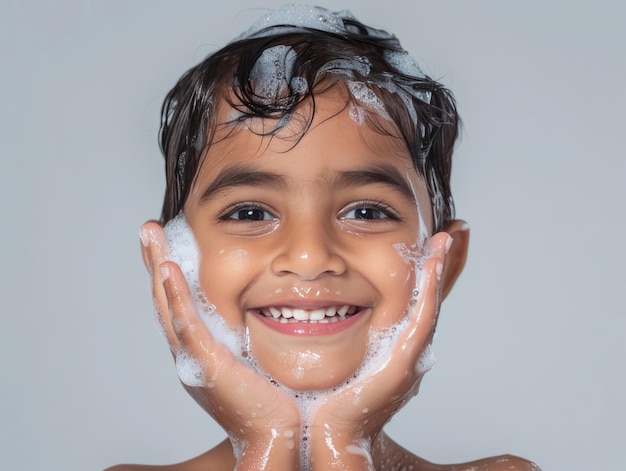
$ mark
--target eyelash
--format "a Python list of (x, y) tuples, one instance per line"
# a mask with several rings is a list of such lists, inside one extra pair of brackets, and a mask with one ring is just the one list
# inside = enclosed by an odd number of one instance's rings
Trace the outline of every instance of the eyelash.
[[(218, 220), (221, 222), (259, 222), (277, 219), (272, 210), (261, 203), (257, 202), (240, 202), (229, 207), (218, 216)], [(261, 211), (270, 215), (270, 219), (254, 219), (250, 220), (246, 219), (237, 219), (233, 217), (236, 213), (243, 211)]]
[(400, 221), (401, 219), (395, 210), (390, 206), (382, 201), (363, 200), (350, 204), (348, 208), (342, 210), (343, 215), (340, 219), (346, 220), (345, 214), (349, 213), (355, 210), (362, 209), (372, 209), (381, 213), (384, 217), (368, 219), (362, 218), (348, 218), (351, 219), (360, 219), (372, 223), (381, 222), (385, 220)]
[[(370, 223), (382, 222), (386, 220), (401, 221), (401, 219), (395, 210), (387, 204), (381, 201), (364, 200), (352, 203), (346, 208), (342, 209), (339, 219), (344, 220), (357, 220), (366, 221)], [(218, 217), (219, 222), (240, 222), (251, 223), (275, 220), (277, 219), (273, 211), (263, 204), (258, 202), (242, 202), (233, 205), (224, 210)], [(381, 213), (383, 217), (365, 218), (361, 218), (355, 217), (347, 219), (346, 214), (359, 209), (372, 209)], [(260, 211), (268, 214), (271, 218), (255, 219), (246, 219), (232, 217), (237, 213), (243, 211)]]

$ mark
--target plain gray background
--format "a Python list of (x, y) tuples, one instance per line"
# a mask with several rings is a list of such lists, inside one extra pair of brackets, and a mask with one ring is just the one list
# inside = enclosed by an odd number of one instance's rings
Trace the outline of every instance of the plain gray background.
[[(424, 381), (421, 394), (394, 419), (390, 432), (404, 445), (435, 462), (452, 462), (509, 452), (533, 459), (546, 470), (624, 470), (624, 331), (624, 239), (626, 95), (624, 7), (616, 1), (399, 1), (319, 1), (334, 10), (349, 8), (361, 20), (393, 31), (427, 71), (453, 89), (466, 127), (457, 154), (453, 180), (458, 216), (469, 220), (474, 233), (467, 269), (444, 306), (435, 348), (439, 363)], [(284, 3), (272, 0), (211, 1), (5, 1), (0, 2), (1, 108), (0, 112), (2, 284), (0, 435), (0, 468), (8, 470), (97, 470), (119, 462), (170, 463), (197, 455), (222, 439), (222, 432), (180, 388), (167, 348), (153, 323), (147, 278), (139, 257), (138, 225), (159, 215), (163, 187), (162, 162), (156, 143), (159, 107), (163, 97), (182, 72), (247, 27), (266, 8)]]

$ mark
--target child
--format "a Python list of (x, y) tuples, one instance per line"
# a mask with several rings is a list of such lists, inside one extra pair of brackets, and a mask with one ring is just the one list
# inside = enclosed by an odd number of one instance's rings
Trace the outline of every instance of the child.
[[(335, 14), (321, 8), (289, 5), (260, 19), (251, 29), (186, 73), (167, 96), (163, 109), (161, 144), (166, 159), (167, 189), (160, 223), (147, 223), (141, 230), (143, 258), (152, 277), (157, 318), (175, 359), (178, 375), (187, 391), (224, 429), (229, 437), (215, 448), (182, 464), (157, 469), (188, 470), (314, 469), (517, 470), (539, 469), (517, 457), (501, 456), (453, 466), (434, 465), (403, 449), (385, 434), (382, 427), (417, 391), (423, 374), (433, 365), (430, 347), (440, 305), (464, 266), (469, 236), (466, 224), (454, 218), (449, 184), (452, 152), (458, 129), (458, 118), (451, 92), (424, 75), (392, 35), (363, 25), (346, 12)], [(153, 467), (121, 465), (110, 469), (123, 470), (148, 469)]]

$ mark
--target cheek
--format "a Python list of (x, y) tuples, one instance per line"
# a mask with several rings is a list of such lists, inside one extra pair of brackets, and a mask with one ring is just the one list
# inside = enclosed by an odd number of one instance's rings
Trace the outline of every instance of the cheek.
[(405, 316), (418, 282), (418, 274), (415, 269), (420, 267), (419, 253), (412, 251), (406, 244), (398, 243), (390, 244), (376, 253), (372, 253), (362, 265), (363, 273), (377, 290), (380, 297), (380, 302), (376, 310), (377, 314), (371, 325), (375, 328), (384, 328), (396, 323)]
[(243, 315), (240, 302), (243, 293), (250, 282), (256, 276), (252, 268), (259, 265), (249, 250), (239, 246), (225, 246), (218, 243), (201, 245), (200, 278), (200, 284), (210, 302), (215, 305), (217, 310), (231, 327), (236, 328), (241, 326)]
[(247, 250), (243, 248), (232, 248), (230, 249), (222, 248), (218, 250), (213, 258), (214, 262), (217, 267), (222, 266), (229, 266), (234, 272), (242, 271), (245, 267), (249, 255)]

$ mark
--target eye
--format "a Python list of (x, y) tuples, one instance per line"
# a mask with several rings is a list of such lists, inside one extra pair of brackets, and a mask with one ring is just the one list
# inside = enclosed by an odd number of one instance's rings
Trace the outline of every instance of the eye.
[(251, 203), (242, 203), (232, 207), (227, 210), (220, 216), (220, 220), (228, 221), (256, 222), (261, 221), (271, 221), (276, 220), (276, 217), (267, 210), (257, 204)]
[(364, 202), (360, 202), (345, 210), (340, 219), (344, 219), (370, 221), (379, 221), (388, 219), (393, 220), (397, 220), (399, 219), (394, 210), (384, 203)]
[(384, 219), (389, 216), (381, 210), (376, 208), (370, 207), (361, 207), (350, 210), (343, 218), (346, 219), (358, 219), (369, 220)]
[(268, 212), (258, 209), (251, 208), (253, 209), (241, 209), (233, 213), (231, 213), (229, 218), (232, 219), (246, 221), (255, 221), (270, 220), (274, 219)]

